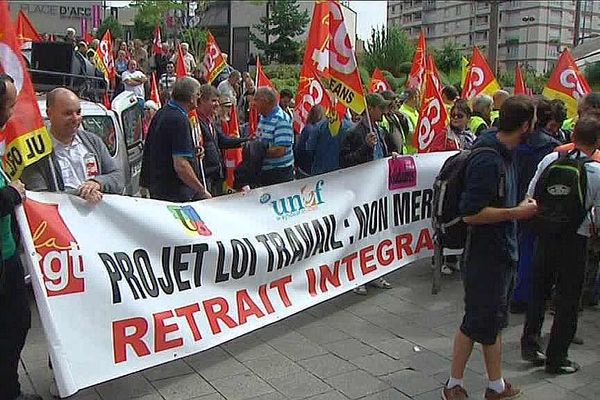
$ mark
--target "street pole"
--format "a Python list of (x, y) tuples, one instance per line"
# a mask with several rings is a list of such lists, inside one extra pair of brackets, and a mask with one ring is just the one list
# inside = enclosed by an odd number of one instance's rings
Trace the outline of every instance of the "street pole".
[(489, 42), (488, 43), (489, 50), (488, 51), (488, 62), (491, 68), (494, 75), (497, 75), (497, 66), (498, 68), (497, 59), (498, 46), (499, 26), (499, 0), (494, 0), (490, 2)]
[(579, 43), (580, 30), (581, 18), (581, 0), (575, 0), (575, 9), (574, 28), (573, 47), (576, 47)]
[(525, 61), (526, 65), (528, 68), (530, 67), (528, 54), (529, 40), (529, 35), (530, 21), (532, 24), (535, 20), (535, 17), (531, 16), (527, 16), (522, 18), (522, 21), (526, 23), (526, 48)]

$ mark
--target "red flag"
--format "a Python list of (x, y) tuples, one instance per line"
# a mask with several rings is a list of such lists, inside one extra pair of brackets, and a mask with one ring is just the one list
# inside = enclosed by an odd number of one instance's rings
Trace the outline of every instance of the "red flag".
[(494, 95), (492, 94), (501, 88), (497, 81), (486, 60), (477, 47), (474, 47), (472, 56), (467, 73), (467, 77), (465, 83), (462, 94), (465, 99), (469, 100), (480, 94)]
[(427, 73), (432, 75), (432, 79), (437, 91), (438, 89), (441, 93), (442, 87), (440, 76), (435, 63), (434, 59), (432, 55), (428, 55), (427, 57), (426, 72)]
[(413, 138), (413, 144), (419, 153), (424, 153), (445, 150), (445, 133), (446, 123), (448, 116), (439, 90), (437, 90), (433, 79), (433, 74), (425, 74), (425, 81), (423, 105)]
[(526, 85), (522, 75), (521, 69), (518, 63), (516, 63), (515, 68), (515, 74), (514, 91), (514, 95), (519, 95), (521, 94), (526, 95), (530, 95), (530, 92)]
[(577, 66), (570, 52), (566, 48), (560, 56), (556, 65), (542, 93), (544, 97), (551, 99), (558, 99), (563, 100), (567, 108), (569, 118), (575, 117), (577, 110), (577, 101), (592, 91), (586, 79)]
[(390, 85), (385, 78), (382, 72), (379, 68), (375, 68), (372, 75), (370, 84), (369, 89), (369, 93), (379, 93), (385, 91), (391, 91), (392, 89)]
[(20, 9), (17, 18), (16, 27), (16, 31), (18, 39), (23, 43), (24, 42), (40, 41), (41, 37), (26, 14)]
[(40, 114), (32, 83), (21, 53), (21, 44), (18, 38), (9, 12), (7, 1), (0, 1), (0, 46), (2, 56), (0, 58), (0, 71), (9, 75), (14, 79), (14, 83), (17, 90), (17, 100), (14, 110), (14, 114), (7, 124), (3, 132), (0, 132), (0, 145), (3, 155), (3, 168), (11, 178), (18, 178), (26, 166), (34, 163), (50, 153), (52, 149), (52, 141)]
[(153, 38), (153, 46), (152, 50), (153, 54), (157, 54), (160, 55), (163, 53), (162, 48), (162, 42), (160, 29), (159, 25), (156, 25), (154, 29)]
[(258, 56), (256, 58), (256, 88), (267, 87), (269, 87), (275, 89), (274, 85), (271, 82), (264, 72)]
[(108, 94), (108, 92), (105, 92), (103, 96), (103, 103), (106, 109), (109, 110), (111, 109), (111, 103)]
[(150, 100), (152, 100), (157, 104), (159, 108), (161, 107), (161, 103), (156, 78), (156, 74), (152, 72), (151, 83), (151, 87)]
[(89, 32), (85, 32), (83, 38), (84, 40), (88, 45), (91, 44), (94, 38), (93, 37)]
[[(235, 170), (242, 160), (242, 148), (238, 148), (234, 149), (224, 149), (224, 161), (226, 169), (226, 183), (229, 188), (233, 190), (234, 182), (234, 174)], [(232, 105), (231, 113), (229, 121), (222, 121), (222, 126), (223, 132), (226, 136), (239, 138), (239, 124), (236, 107)]]
[(181, 47), (181, 45), (178, 45), (178, 54), (176, 62), (175, 70), (177, 79), (185, 77), (188, 75), (185, 67), (184, 58)]
[(415, 54), (412, 63), (411, 69), (406, 83), (406, 87), (410, 89), (421, 89), (424, 81), (424, 75), (426, 67), (426, 44), (425, 37), (423, 31), (421, 31), (418, 41)]
[(109, 80), (113, 79), (116, 75), (116, 72), (112, 48), (113, 40), (109, 29), (107, 29), (99, 43), (99, 45), (94, 57), (94, 61), (99, 70), (102, 71), (106, 79)]
[(208, 32), (206, 43), (204, 56), (203, 60), (204, 72), (204, 77), (209, 84), (213, 82), (216, 77), (221, 73), (226, 66), (226, 62), (224, 57), (215, 39), (212, 34)]

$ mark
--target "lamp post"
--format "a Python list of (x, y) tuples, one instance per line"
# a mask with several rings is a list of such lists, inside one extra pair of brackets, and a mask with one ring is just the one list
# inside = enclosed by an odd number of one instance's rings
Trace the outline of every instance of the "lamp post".
[(534, 22), (535, 18), (532, 16), (526, 16), (522, 18), (522, 21), (526, 23), (526, 47), (525, 62), (527, 66), (528, 68), (529, 66), (528, 50), (529, 42), (529, 29), (530, 25), (529, 22)]

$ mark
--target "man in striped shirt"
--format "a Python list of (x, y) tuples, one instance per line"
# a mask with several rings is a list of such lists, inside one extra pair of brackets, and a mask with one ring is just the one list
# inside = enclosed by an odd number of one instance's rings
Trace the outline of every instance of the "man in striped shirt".
[(271, 88), (263, 88), (257, 89), (254, 99), (260, 118), (257, 129), (257, 139), (268, 145), (265, 156), (260, 176), (260, 186), (266, 186), (293, 180), (294, 176), (293, 169), (294, 163), (293, 150), (293, 137), (292, 122), (290, 117), (278, 104), (276, 91)]

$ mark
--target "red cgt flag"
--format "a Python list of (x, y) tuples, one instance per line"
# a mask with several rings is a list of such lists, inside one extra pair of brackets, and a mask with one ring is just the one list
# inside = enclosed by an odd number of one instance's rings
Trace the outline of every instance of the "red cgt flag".
[(592, 91), (586, 79), (577, 66), (570, 52), (566, 48), (560, 56), (556, 65), (542, 93), (544, 97), (551, 99), (559, 99), (563, 101), (567, 107), (568, 117), (571, 118), (575, 116), (577, 112), (577, 101)]
[(17, 18), (16, 27), (16, 31), (18, 39), (23, 43), (25, 42), (40, 41), (41, 37), (26, 14), (20, 9)]
[(369, 87), (369, 93), (380, 93), (386, 91), (391, 91), (392, 89), (390, 85), (385, 78), (382, 72), (379, 68), (375, 68), (372, 75), (371, 80)]
[(151, 81), (151, 85), (150, 100), (152, 100), (156, 103), (159, 108), (161, 107), (161, 103), (156, 79), (156, 74), (152, 73)]
[(515, 74), (514, 91), (514, 95), (530, 95), (530, 91), (529, 90), (526, 86), (521, 70), (521, 69), (518, 63), (516, 63), (515, 68)]
[(425, 37), (423, 31), (421, 31), (418, 41), (415, 54), (412, 63), (411, 69), (407, 80), (406, 87), (410, 89), (421, 89), (424, 82), (424, 75), (426, 68), (426, 44)]
[(31, 80), (20, 51), (21, 44), (16, 35), (16, 31), (11, 19), (7, 2), (0, 0), (0, 72), (8, 74), (14, 79), (14, 83), (17, 90), (17, 100), (13, 116), (8, 122), (3, 132), (0, 133), (0, 149), (3, 156), (3, 168), (11, 178), (18, 178), (25, 167), (39, 160), (50, 153), (52, 149), (52, 142), (40, 114)]
[(185, 77), (188, 75), (185, 67), (184, 58), (181, 47), (180, 43), (178, 46), (178, 57), (177, 55), (175, 70), (177, 79)]
[(209, 84), (213, 82), (216, 77), (221, 73), (226, 66), (226, 62), (222, 52), (212, 34), (208, 32), (205, 49), (203, 61), (204, 73), (204, 77)]
[(99, 70), (102, 71), (106, 79), (109, 80), (113, 79), (116, 75), (115, 62), (114, 64), (113, 51), (112, 47), (113, 41), (112, 36), (109, 29), (107, 29), (99, 43), (99, 45), (94, 57), (94, 61)]
[(413, 144), (419, 153), (425, 153), (445, 150), (445, 145), (444, 147), (446, 123), (448, 117), (447, 112), (442, 99), (440, 91), (436, 89), (432, 74), (425, 74), (425, 81), (423, 105), (413, 138)]
[(152, 50), (153, 54), (156, 54), (160, 55), (163, 53), (162, 48), (162, 44), (161, 33), (159, 25), (156, 25), (154, 29), (153, 38), (153, 45)]
[(463, 98), (470, 100), (474, 97), (480, 94), (486, 94), (491, 95), (495, 92), (500, 89), (500, 87), (492, 71), (478, 48), (474, 46), (473, 53), (469, 66), (463, 90)]
[(436, 66), (433, 56), (431, 54), (427, 56), (426, 73), (427, 74), (431, 74), (433, 82), (437, 90), (441, 92), (442, 88), (443, 89), (439, 73)]

